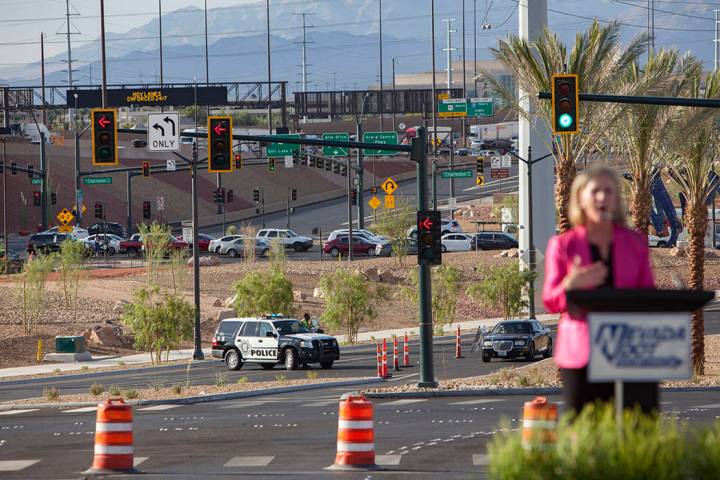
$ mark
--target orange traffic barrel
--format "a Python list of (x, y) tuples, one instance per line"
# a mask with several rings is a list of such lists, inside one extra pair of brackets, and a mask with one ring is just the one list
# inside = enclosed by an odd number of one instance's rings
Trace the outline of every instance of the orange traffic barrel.
[(524, 403), (523, 414), (522, 443), (525, 448), (545, 448), (552, 447), (556, 442), (556, 435), (558, 415), (557, 404), (552, 403), (547, 401), (547, 398), (538, 396), (531, 401)]
[(341, 397), (339, 405), (337, 448), (335, 463), (327, 469), (335, 470), (380, 470), (375, 462), (373, 408), (373, 404), (361, 394), (355, 393), (347, 393)]
[(133, 434), (133, 414), (131, 406), (126, 404), (121, 398), (112, 398), (98, 404), (96, 421), (94, 455), (93, 465), (85, 473), (95, 474), (120, 472), (125, 473), (139, 473), (134, 467)]

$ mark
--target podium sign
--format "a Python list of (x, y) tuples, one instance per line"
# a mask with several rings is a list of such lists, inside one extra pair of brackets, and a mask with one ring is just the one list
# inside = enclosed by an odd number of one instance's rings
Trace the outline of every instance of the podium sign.
[(590, 334), (591, 350), (588, 370), (589, 380), (593, 382), (612, 381), (637, 381), (644, 382), (687, 379), (691, 377), (690, 332), (690, 315), (686, 312), (649, 312), (645, 313), (609, 312), (595, 312), (588, 315)]

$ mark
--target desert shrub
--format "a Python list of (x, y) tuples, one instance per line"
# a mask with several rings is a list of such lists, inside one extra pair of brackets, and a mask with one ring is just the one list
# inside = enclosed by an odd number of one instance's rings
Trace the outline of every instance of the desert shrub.
[[(488, 306), (499, 306), (502, 311), (503, 319), (516, 318), (528, 304), (524, 296), (529, 283), (533, 281), (535, 274), (528, 271), (520, 270), (518, 264), (513, 264), (494, 266), (481, 281), (468, 287), (467, 293), (471, 298)], [(481, 265), (478, 271), (482, 271), (488, 267)]]

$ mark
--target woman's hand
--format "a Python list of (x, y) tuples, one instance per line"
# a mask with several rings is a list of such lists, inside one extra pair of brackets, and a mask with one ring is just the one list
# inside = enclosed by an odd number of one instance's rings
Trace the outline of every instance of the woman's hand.
[(573, 265), (563, 281), (566, 290), (594, 288), (604, 283), (608, 273), (608, 269), (603, 262), (596, 262), (590, 265), (582, 266), (580, 257), (576, 255), (573, 261)]

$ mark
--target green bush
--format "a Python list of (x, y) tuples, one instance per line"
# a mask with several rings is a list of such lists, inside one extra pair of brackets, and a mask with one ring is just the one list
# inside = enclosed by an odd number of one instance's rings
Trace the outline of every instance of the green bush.
[(374, 295), (369, 283), (359, 271), (351, 272), (341, 270), (337, 270), (330, 273), (323, 274), (320, 280), (320, 287), (325, 297), (325, 309), (321, 317), (322, 321), (335, 328), (340, 329), (346, 334), (346, 339), (351, 343), (355, 342), (359, 329), (369, 320), (377, 316), (373, 306), (374, 301), (378, 300), (378, 295)]
[(104, 392), (104, 385), (95, 383), (94, 383), (90, 385), (89, 389), (89, 393), (94, 396), (98, 396)]
[(369, 227), (372, 231), (387, 238), (392, 243), (392, 252), (401, 266), (409, 248), (409, 241), (407, 235), (408, 229), (414, 225), (416, 221), (416, 210), (409, 199), (399, 194), (396, 198), (396, 207), (392, 209), (381, 208), (375, 211), (377, 220)]
[[(462, 272), (454, 266), (446, 265), (432, 268), (431, 278), (432, 286), (432, 306), (433, 328), (435, 334), (440, 335), (444, 334), (444, 326), (452, 322), (456, 313), (460, 283), (462, 279)], [(418, 274), (416, 269), (411, 274), (408, 280), (409, 286), (402, 289), (405, 296), (414, 304), (419, 305), (418, 292)]]
[(679, 479), (706, 479), (717, 478), (720, 467), (720, 429), (719, 424), (693, 432), (687, 425), (653, 416), (646, 416), (637, 410), (624, 412), (624, 427), (620, 433), (616, 425), (613, 406), (608, 404), (599, 404), (585, 408), (579, 416), (565, 415), (559, 423), (555, 447), (544, 448), (540, 445), (531, 445), (527, 448), (523, 448), (520, 432), (511, 432), (506, 422), (504, 432), (495, 436), (488, 446), (490, 461), (489, 471), (491, 478), (502, 480), (532, 480), (575, 479), (602, 480), (609, 479), (638, 480), (651, 478), (664, 480)]
[(292, 316), (294, 312), (293, 297), (293, 284), (281, 268), (274, 266), (267, 271), (250, 272), (242, 279), (234, 284), (233, 289), (237, 295), (233, 307), (238, 317), (253, 316), (273, 313), (277, 313)]
[[(524, 298), (524, 291), (535, 277), (532, 272), (519, 270), (518, 264), (511, 264), (493, 267), (481, 281), (468, 287), (467, 293), (471, 298), (488, 306), (500, 306), (504, 320), (517, 317), (521, 312), (523, 308), (527, 306), (527, 302)], [(487, 266), (479, 265), (478, 271), (486, 270)]]
[(171, 389), (174, 394), (179, 395), (182, 393), (183, 387), (182, 385), (176, 384), (171, 387)]
[(55, 387), (45, 387), (43, 390), (43, 397), (50, 401), (54, 401), (59, 399), (60, 395), (59, 389)]
[(58, 257), (58, 261), (63, 290), (65, 305), (67, 307), (74, 305), (77, 299), (82, 273), (83, 260), (86, 250), (86, 248), (83, 242), (71, 240), (65, 240), (61, 245), (60, 251)]
[(126, 390), (125, 393), (125, 397), (128, 399), (134, 399), (138, 398), (139, 395), (137, 391), (132, 389), (130, 390)]
[(115, 396), (116, 397), (121, 395), (121, 389), (116, 385), (111, 385), (109, 388), (109, 392), (111, 396)]

